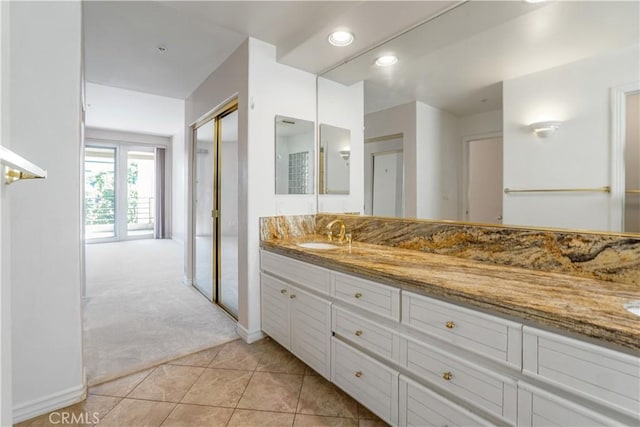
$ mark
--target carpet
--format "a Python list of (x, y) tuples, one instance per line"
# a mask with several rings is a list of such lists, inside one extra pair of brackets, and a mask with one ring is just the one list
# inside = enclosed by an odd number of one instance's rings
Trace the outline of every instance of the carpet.
[(236, 332), (236, 322), (221, 309), (206, 299), (192, 287), (183, 284), (183, 245), (171, 240), (155, 240), (150, 239), (110, 243), (90, 244), (86, 246), (86, 295), (83, 310), (84, 354), (89, 386), (157, 365), (176, 358), (238, 338)]

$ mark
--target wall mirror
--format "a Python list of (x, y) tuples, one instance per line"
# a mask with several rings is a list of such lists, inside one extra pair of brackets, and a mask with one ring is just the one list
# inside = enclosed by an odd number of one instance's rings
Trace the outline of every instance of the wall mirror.
[[(366, 214), (374, 211), (372, 197), (384, 187), (397, 191), (390, 199), (402, 204), (385, 215), (526, 226), (580, 229), (640, 233), (640, 178), (632, 172), (639, 170), (637, 95), (640, 90), (639, 3), (622, 1), (524, 2), (478, 1), (462, 2), (381, 45), (371, 47), (322, 74), (321, 78), (348, 87), (364, 84), (364, 173), (372, 174), (369, 166), (380, 153), (401, 153), (387, 159), (397, 165), (391, 184), (383, 179), (377, 189), (365, 176), (363, 190), (352, 186), (351, 194), (362, 191)], [(394, 65), (378, 66), (375, 61), (390, 54), (396, 57)]]
[(325, 124), (320, 124), (319, 129), (319, 194), (349, 194), (350, 180), (351, 130)]
[(275, 116), (275, 184), (276, 194), (314, 194), (315, 159), (314, 154), (315, 136), (315, 122), (282, 116)]

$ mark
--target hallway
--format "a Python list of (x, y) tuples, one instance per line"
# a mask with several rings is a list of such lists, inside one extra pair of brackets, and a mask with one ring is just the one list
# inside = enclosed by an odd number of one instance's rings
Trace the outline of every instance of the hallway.
[(92, 244), (86, 246), (86, 294), (83, 313), (84, 353), (89, 385), (96, 384), (153, 366), (207, 348), (215, 346), (236, 338), (236, 323), (223, 310), (209, 302), (193, 288), (183, 284), (183, 249), (181, 244), (171, 240), (157, 240), (147, 239), (112, 243)]

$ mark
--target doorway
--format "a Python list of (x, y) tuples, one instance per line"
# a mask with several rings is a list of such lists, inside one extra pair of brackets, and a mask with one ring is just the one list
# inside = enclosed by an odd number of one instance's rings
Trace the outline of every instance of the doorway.
[(238, 316), (238, 185), (238, 111), (237, 102), (233, 102), (217, 112), (202, 120), (193, 127), (192, 159), (193, 163), (193, 177), (192, 184), (194, 205), (193, 224), (193, 286), (209, 300), (217, 304), (234, 317)]
[(464, 219), (468, 221), (486, 224), (503, 224), (503, 143), (502, 136), (493, 135), (481, 137), (465, 139), (466, 179), (463, 180), (465, 187), (463, 192), (466, 196), (464, 200)]
[(403, 134), (398, 134), (366, 139), (364, 149), (365, 163), (364, 167), (365, 183), (365, 192), (364, 197), (365, 201), (364, 214), (391, 217), (404, 217), (404, 167)]
[(624, 205), (623, 232), (640, 233), (640, 123), (639, 119), (640, 115), (640, 92), (626, 94), (626, 109), (624, 153), (625, 186)]

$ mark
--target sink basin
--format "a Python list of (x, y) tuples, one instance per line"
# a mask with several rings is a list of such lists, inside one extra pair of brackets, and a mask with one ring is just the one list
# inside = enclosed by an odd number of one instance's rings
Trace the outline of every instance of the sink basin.
[(629, 302), (628, 302), (623, 305), (625, 309), (633, 314), (640, 316), (640, 301), (631, 301)]
[(304, 243), (298, 243), (297, 245), (303, 248), (309, 249), (326, 250), (337, 249), (340, 247), (338, 246), (330, 243), (318, 242), (306, 242)]

